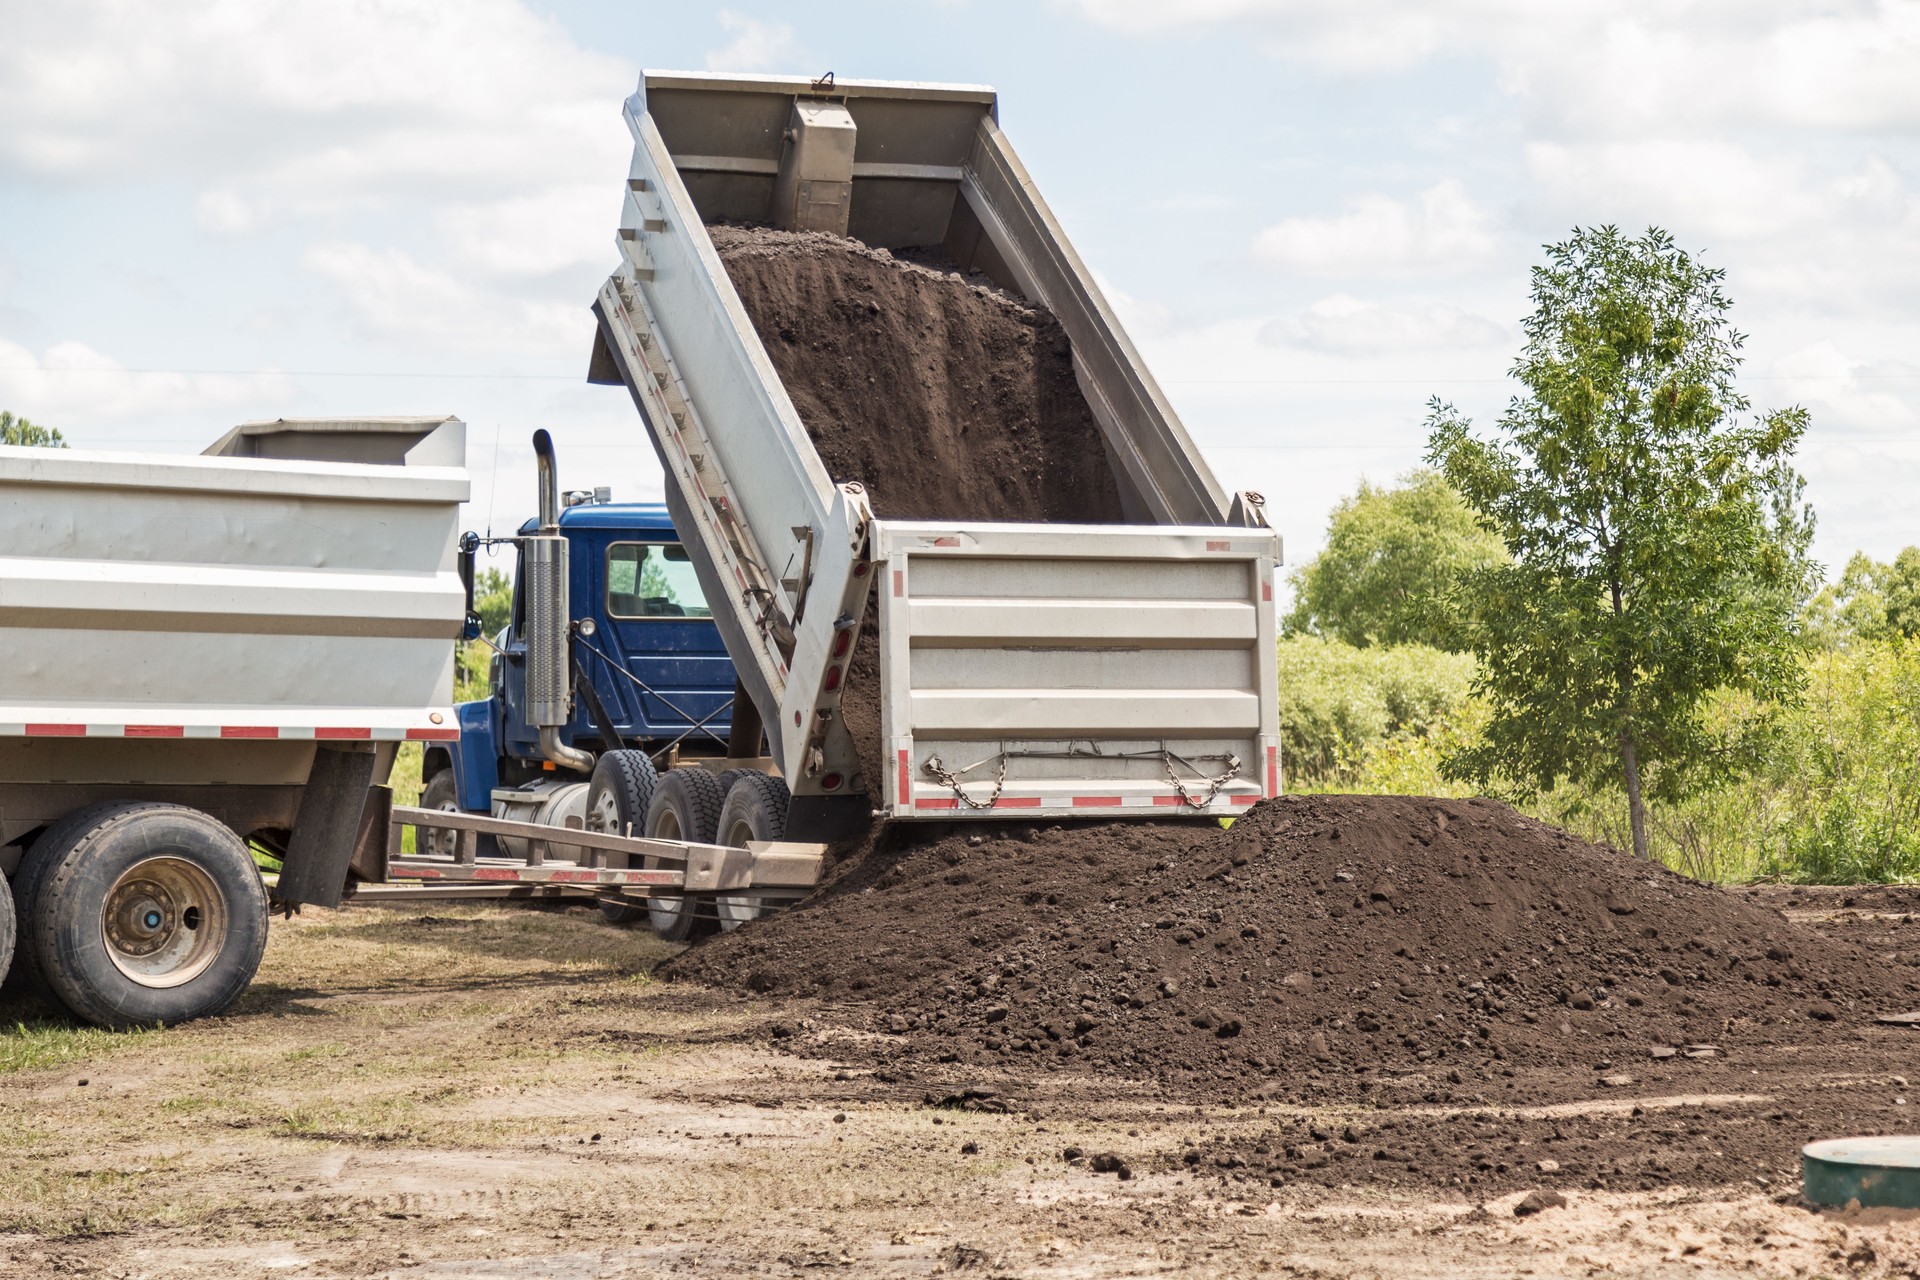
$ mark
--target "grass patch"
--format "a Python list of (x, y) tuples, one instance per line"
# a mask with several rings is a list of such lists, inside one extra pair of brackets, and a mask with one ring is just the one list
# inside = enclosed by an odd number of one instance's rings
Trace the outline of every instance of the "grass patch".
[(32, 1023), (16, 1022), (9, 1028), (0, 1029), (0, 1073), (51, 1069), (100, 1054), (130, 1047), (146, 1047), (157, 1043), (165, 1034), (160, 1028), (117, 1031), (61, 1023), (36, 1021)]

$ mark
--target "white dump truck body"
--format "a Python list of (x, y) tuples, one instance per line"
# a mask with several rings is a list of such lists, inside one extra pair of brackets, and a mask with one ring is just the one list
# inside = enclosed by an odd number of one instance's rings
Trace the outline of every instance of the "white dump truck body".
[[(395, 465), (240, 456), (192, 456), (0, 447), (0, 739), (188, 739), (222, 742), (396, 741), (452, 737), (453, 644), (465, 619), (465, 593), (455, 565), (458, 507), (468, 496), (463, 423), (450, 419), (420, 425), (414, 452), (431, 460)], [(274, 754), (236, 751), (223, 779), (242, 784), (255, 767), (282, 772)], [(28, 816), (0, 815), (0, 843)]]
[[(649, 72), (625, 112), (635, 144), (618, 244), (624, 260), (594, 304), (600, 323), (590, 377), (628, 386), (667, 472), (667, 496), (745, 688), (764, 718), (772, 752), (798, 799), (865, 794), (874, 809), (902, 819), (1230, 812), (1280, 790), (1272, 585), (1281, 550), (1256, 494), (1228, 494), (1214, 478), (997, 125), (994, 91), (978, 87)], [(929, 524), (875, 518), (860, 485), (829, 477), (713, 246), (705, 224), (726, 220), (835, 232), (881, 248), (932, 245), (1053, 311), (1072, 342), (1077, 379), (1099, 425), (1130, 525)], [(885, 764), (867, 778), (841, 714), (841, 691), (877, 580)]]

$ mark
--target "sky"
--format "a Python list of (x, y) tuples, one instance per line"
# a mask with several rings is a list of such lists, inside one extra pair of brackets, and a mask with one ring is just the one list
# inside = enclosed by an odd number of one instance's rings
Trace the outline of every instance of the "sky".
[(658, 497), (660, 474), (625, 391), (585, 384), (593, 294), (617, 260), (613, 242), (630, 144), (619, 114), (643, 67), (983, 83), (998, 89), (1002, 125), (1225, 486), (1261, 490), (1294, 563), (1318, 549), (1331, 507), (1363, 478), (1386, 483), (1421, 463), (1427, 400), (1440, 396), (1489, 426), (1509, 398), (1531, 266), (1578, 225), (1662, 226), (1726, 275), (1747, 357), (1741, 384), (1756, 410), (1805, 405), (1812, 422), (1799, 459), (1818, 518), (1815, 552), (1834, 573), (1856, 549), (1886, 560), (1920, 534), (1920, 4), (1803, 0), (1346, 0), (950, 0), (701, 6), (613, 0), (61, 0), (0, 0), (0, 406), (61, 430), (76, 447), (196, 451), (242, 419), (338, 414), (453, 413), (470, 423), (471, 524), (504, 531), (533, 510), (532, 430), (554, 433), (565, 487), (610, 486), (622, 501)]

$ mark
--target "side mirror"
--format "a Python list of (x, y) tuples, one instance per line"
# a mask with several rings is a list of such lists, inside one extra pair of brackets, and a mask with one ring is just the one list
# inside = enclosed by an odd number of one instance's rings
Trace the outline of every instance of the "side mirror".
[(475, 556), (481, 540), (477, 533), (469, 531), (463, 534), (459, 541), (458, 569), (465, 591), (465, 617), (461, 640), (470, 641), (482, 635), (483, 623), (475, 609)]

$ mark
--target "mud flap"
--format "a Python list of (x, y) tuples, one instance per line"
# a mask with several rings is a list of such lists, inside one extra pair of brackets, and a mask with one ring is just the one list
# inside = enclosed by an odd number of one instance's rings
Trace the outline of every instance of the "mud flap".
[(341, 902), (350, 863), (358, 842), (378, 756), (373, 750), (338, 750), (323, 746), (318, 749), (301, 799), (274, 897), (287, 904), (311, 904), (331, 909)]
[(784, 839), (802, 842), (837, 843), (863, 838), (872, 825), (872, 802), (864, 795), (846, 797), (794, 795), (790, 800)]

